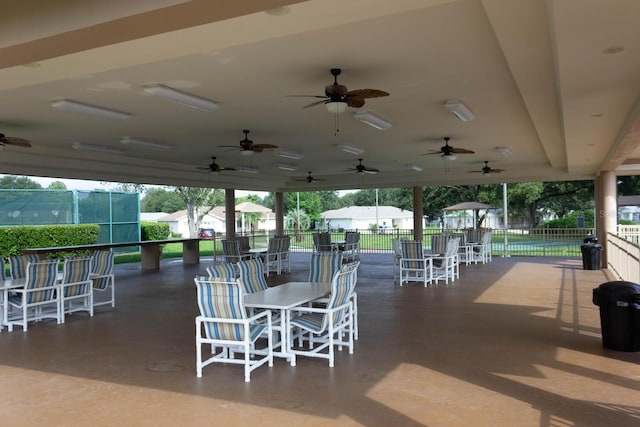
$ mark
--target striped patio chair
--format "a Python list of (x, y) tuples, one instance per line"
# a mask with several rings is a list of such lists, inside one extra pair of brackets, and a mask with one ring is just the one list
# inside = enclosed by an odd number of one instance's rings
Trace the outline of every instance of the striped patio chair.
[(9, 296), (7, 303), (8, 329), (12, 332), (14, 324), (22, 326), (23, 331), (27, 331), (28, 322), (49, 319), (55, 319), (59, 325), (62, 321), (61, 307), (59, 297), (60, 293), (57, 278), (59, 260), (27, 263), (25, 270), (25, 288), (13, 289), (13, 295)]
[(263, 265), (261, 259), (250, 259), (248, 260), (237, 262), (239, 273), (239, 280), (245, 293), (252, 293), (264, 290), (268, 288), (265, 277)]
[(447, 242), (450, 238), (450, 234), (444, 235), (445, 234), (441, 235), (431, 236), (431, 242), (430, 253), (433, 255), (440, 255), (445, 253), (446, 249)]
[(0, 280), (5, 280), (7, 279), (6, 270), (6, 261), (2, 258), (0, 256)]
[(250, 255), (246, 254), (242, 255), (240, 244), (240, 240), (235, 238), (233, 239), (228, 239), (222, 240), (222, 246), (223, 254), (225, 262), (234, 264), (244, 259), (250, 258)]
[(479, 244), (482, 240), (483, 230), (479, 229), (468, 229), (467, 232), (467, 241), (468, 243), (472, 243)]
[[(109, 304), (113, 307), (115, 307), (115, 277), (113, 272), (114, 262), (114, 253), (110, 251), (95, 251), (92, 256), (92, 267), (90, 277), (93, 282), (93, 302), (94, 306), (108, 305)], [(96, 298), (96, 291), (107, 295), (106, 300), (102, 296), (98, 301)]]
[(66, 258), (63, 265), (63, 275), (60, 284), (60, 303), (62, 311), (61, 316), (61, 323), (65, 322), (65, 314), (82, 311), (88, 312), (90, 317), (94, 315), (93, 306), (93, 283), (91, 277), (92, 261), (92, 257), (82, 257), (78, 258)]
[(455, 237), (448, 240), (445, 252), (441, 255), (431, 256), (432, 264), (432, 278), (437, 284), (439, 280), (444, 280), (447, 285), (451, 279), (452, 283), (459, 275), (459, 264), (458, 260), (459, 238)]
[(282, 237), (274, 237), (269, 239), (267, 247), (267, 253), (265, 254), (263, 259), (265, 271), (268, 277), (271, 271), (272, 271), (279, 275), (281, 272), (281, 260), (280, 253), (281, 243)]
[(235, 279), (237, 278), (237, 274), (236, 267), (232, 264), (227, 262), (223, 262), (210, 265), (205, 268), (210, 278)]
[[(339, 272), (333, 277), (331, 295), (326, 307), (297, 307), (287, 312), (290, 317), (287, 323), (292, 328), (292, 337), (294, 329), (298, 335), (306, 335), (302, 342), (307, 342), (306, 346), (300, 345), (290, 350), (292, 354), (304, 356), (328, 359), (329, 368), (334, 366), (334, 346), (340, 347), (347, 346), (350, 354), (353, 353), (354, 330), (353, 325), (354, 314), (351, 296), (355, 290), (357, 275), (357, 265), (356, 268), (348, 268)], [(293, 357), (291, 363), (295, 364)]]
[(39, 262), (38, 256), (34, 254), (30, 254), (26, 255), (15, 255), (9, 256), (8, 260), (10, 265), (10, 270), (11, 278), (16, 279), (20, 279), (26, 277), (26, 267), (28, 263), (35, 263)]
[(323, 232), (321, 233), (317, 233), (317, 240), (316, 251), (319, 252), (329, 252), (333, 250), (333, 247), (331, 243), (331, 235), (327, 232)]
[(309, 276), (308, 281), (314, 283), (329, 283), (332, 281), (333, 277), (342, 267), (343, 256), (341, 252), (326, 252), (312, 253), (311, 256), (309, 266)]
[(249, 236), (237, 236), (236, 239), (238, 240), (239, 244), (240, 253), (242, 254), (246, 254), (251, 249), (250, 247), (250, 243)]
[(423, 250), (422, 241), (408, 240), (401, 242), (402, 257), (400, 260), (400, 278), (399, 282), (400, 286), (411, 281), (418, 282), (422, 282), (425, 287), (432, 282), (433, 273), (432, 266), (432, 262), (431, 258), (425, 258)]
[(291, 272), (290, 255), (290, 247), (291, 237), (287, 235), (280, 237), (279, 258), (280, 258), (281, 272), (285, 270), (289, 273)]
[[(196, 334), (196, 377), (202, 377), (202, 371), (205, 366), (214, 363), (244, 364), (244, 382), (249, 382), (252, 371), (266, 363), (271, 367), (273, 363), (272, 320), (270, 311), (266, 310), (252, 316), (247, 316), (243, 300), (243, 290), (237, 280), (228, 282), (202, 276), (194, 279), (197, 290), (197, 301), (200, 314), (195, 318)], [(202, 345), (210, 345), (212, 355), (203, 361), (202, 350)], [(267, 340), (266, 347), (257, 348), (257, 340), (263, 335)], [(236, 353), (241, 353), (243, 358), (236, 358)]]

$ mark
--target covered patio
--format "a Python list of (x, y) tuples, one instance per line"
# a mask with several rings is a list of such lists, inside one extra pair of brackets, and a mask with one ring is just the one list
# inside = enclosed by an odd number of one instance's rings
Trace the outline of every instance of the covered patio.
[[(438, 425), (512, 425), (525, 426), (630, 425), (640, 420), (639, 354), (605, 350), (601, 344), (598, 308), (591, 303), (592, 288), (611, 279), (606, 271), (583, 270), (579, 259), (549, 258), (495, 258), (491, 264), (464, 266), (460, 280), (447, 286), (393, 286), (390, 254), (364, 254), (358, 280), (360, 335), (354, 354), (338, 353), (334, 369), (324, 361), (300, 357), (295, 368), (278, 358), (273, 368), (263, 367), (254, 372), (251, 383), (244, 383), (238, 366), (218, 365), (206, 368), (201, 379), (195, 378), (194, 319), (197, 313), (193, 276), (203, 272), (210, 260), (205, 260), (198, 266), (183, 266), (181, 260), (165, 260), (160, 272), (142, 272), (137, 264), (117, 265), (117, 306), (111, 310), (99, 310), (92, 319), (82, 315), (69, 316), (64, 326), (49, 322), (34, 324), (27, 332), (0, 333), (0, 370), (4, 392), (0, 408), (3, 425), (126, 425), (135, 419), (138, 425), (353, 425), (383, 426)], [(271, 286), (289, 280), (306, 280), (309, 253), (293, 253), (292, 273), (269, 278)]]

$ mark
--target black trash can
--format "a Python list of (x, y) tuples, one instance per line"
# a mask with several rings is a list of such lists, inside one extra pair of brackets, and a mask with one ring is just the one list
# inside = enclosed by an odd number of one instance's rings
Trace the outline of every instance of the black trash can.
[(600, 307), (600, 315), (603, 346), (610, 349), (621, 351), (640, 351), (640, 285), (624, 281), (611, 281), (603, 284), (593, 290), (593, 303)]
[(598, 243), (598, 238), (595, 236), (587, 236), (583, 239), (583, 243)]
[(599, 270), (601, 267), (601, 257), (602, 245), (595, 243), (584, 243), (581, 247), (582, 258), (583, 262), (583, 270)]

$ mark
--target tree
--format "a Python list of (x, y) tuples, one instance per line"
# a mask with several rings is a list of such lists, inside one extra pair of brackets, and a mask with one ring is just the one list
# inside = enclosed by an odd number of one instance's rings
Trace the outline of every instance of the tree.
[(181, 186), (179, 187), (174, 187), (174, 191), (182, 198), (186, 205), (188, 225), (190, 234), (190, 237), (195, 238), (198, 234), (198, 229), (203, 217), (211, 210), (211, 206), (205, 207), (208, 200), (214, 190), (210, 188), (185, 187)]
[(141, 202), (141, 212), (161, 212), (172, 213), (181, 210), (186, 209), (186, 202), (174, 191), (169, 191), (163, 188), (152, 188), (147, 191)]
[(315, 192), (300, 192), (300, 193), (293, 192), (291, 193), (286, 193), (284, 197), (284, 210), (288, 212), (297, 208), (297, 198), (299, 193), (300, 204), (300, 210), (306, 212), (310, 220), (316, 222), (320, 220), (320, 214), (322, 211), (322, 202), (320, 196)]
[(294, 208), (288, 212), (285, 219), (286, 223), (286, 228), (289, 229), (293, 228), (295, 231), (296, 241), (301, 241), (300, 230), (305, 229), (309, 229), (311, 221), (308, 215), (301, 209), (299, 210)]
[(28, 177), (24, 176), (4, 175), (0, 180), (0, 189), (42, 189), (41, 185)]
[(61, 181), (53, 181), (48, 185), (47, 189), (52, 190), (67, 190), (67, 188), (65, 184)]
[(144, 184), (130, 183), (120, 183), (110, 191), (132, 193), (143, 193), (147, 190)]

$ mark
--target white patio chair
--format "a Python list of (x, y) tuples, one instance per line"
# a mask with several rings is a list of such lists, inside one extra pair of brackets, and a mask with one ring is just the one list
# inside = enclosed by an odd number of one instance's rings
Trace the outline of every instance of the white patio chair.
[[(196, 371), (197, 377), (202, 377), (202, 371), (205, 366), (214, 363), (221, 363), (242, 364), (244, 368), (244, 381), (249, 383), (251, 372), (266, 363), (273, 367), (273, 358), (272, 325), (271, 312), (267, 310), (249, 317), (246, 314), (243, 299), (244, 293), (238, 281), (227, 282), (205, 277), (196, 277), (194, 281), (197, 288), (197, 298), (200, 314), (195, 320), (196, 354)], [(202, 346), (208, 344), (211, 348), (211, 356), (203, 360), (202, 351)], [(266, 347), (256, 348), (256, 343), (261, 336), (266, 336)], [(236, 353), (241, 353), (243, 358), (236, 358)]]
[(459, 238), (455, 238), (450, 238), (447, 242), (445, 253), (440, 256), (430, 256), (432, 263), (432, 278), (437, 284), (440, 280), (444, 280), (446, 285), (451, 281), (455, 281), (456, 277), (459, 277), (459, 263), (458, 258), (459, 242)]
[(281, 268), (282, 268), (280, 252), (281, 252), (281, 237), (274, 237), (269, 239), (266, 253), (263, 257), (263, 261), (266, 275), (269, 276), (272, 271), (276, 273), (277, 275), (281, 274)]
[(28, 263), (35, 263), (39, 262), (38, 256), (34, 254), (30, 254), (26, 255), (13, 255), (8, 257), (8, 261), (10, 266), (10, 270), (11, 278), (16, 279), (24, 278), (26, 275), (26, 267)]
[[(335, 274), (332, 283), (332, 288), (330, 297), (326, 307), (297, 307), (287, 312), (287, 323), (293, 332), (289, 336), (294, 337), (294, 330), (297, 330), (297, 336), (306, 335), (306, 339), (302, 339), (306, 346), (291, 347), (291, 353), (297, 355), (327, 359), (330, 368), (334, 366), (334, 347), (338, 346), (341, 351), (343, 346), (347, 346), (350, 354), (353, 354), (354, 327), (353, 323), (354, 319), (353, 304), (351, 297), (355, 289), (357, 278), (357, 263), (353, 263), (352, 267), (346, 268)], [(290, 346), (294, 344), (290, 337)], [(295, 360), (290, 362), (294, 364)]]
[(65, 315), (76, 312), (83, 311), (89, 313), (90, 318), (94, 314), (93, 305), (93, 283), (90, 277), (92, 265), (92, 257), (82, 257), (80, 258), (66, 258), (63, 265), (63, 274), (62, 279), (59, 285), (60, 289), (60, 303), (62, 311), (61, 316), (61, 323), (65, 323)]
[(407, 240), (400, 242), (401, 246), (402, 256), (400, 260), (399, 272), (400, 276), (399, 283), (401, 287), (404, 283), (413, 282), (422, 282), (425, 287), (432, 282), (433, 274), (432, 259), (424, 256), (422, 241)]
[[(106, 250), (104, 251), (96, 251), (92, 256), (92, 269), (90, 277), (93, 282), (93, 306), (110, 305), (115, 308), (115, 277), (113, 272), (114, 262), (114, 253), (110, 251)], [(96, 292), (107, 295), (106, 300), (104, 297), (96, 298)]]
[(62, 321), (59, 286), (57, 282), (58, 268), (59, 261), (55, 260), (32, 263), (28, 263), (25, 269), (25, 287), (14, 289), (6, 302), (8, 313), (8, 329), (12, 332), (14, 324), (22, 326), (23, 331), (27, 331), (28, 322), (54, 318), (59, 325)]

